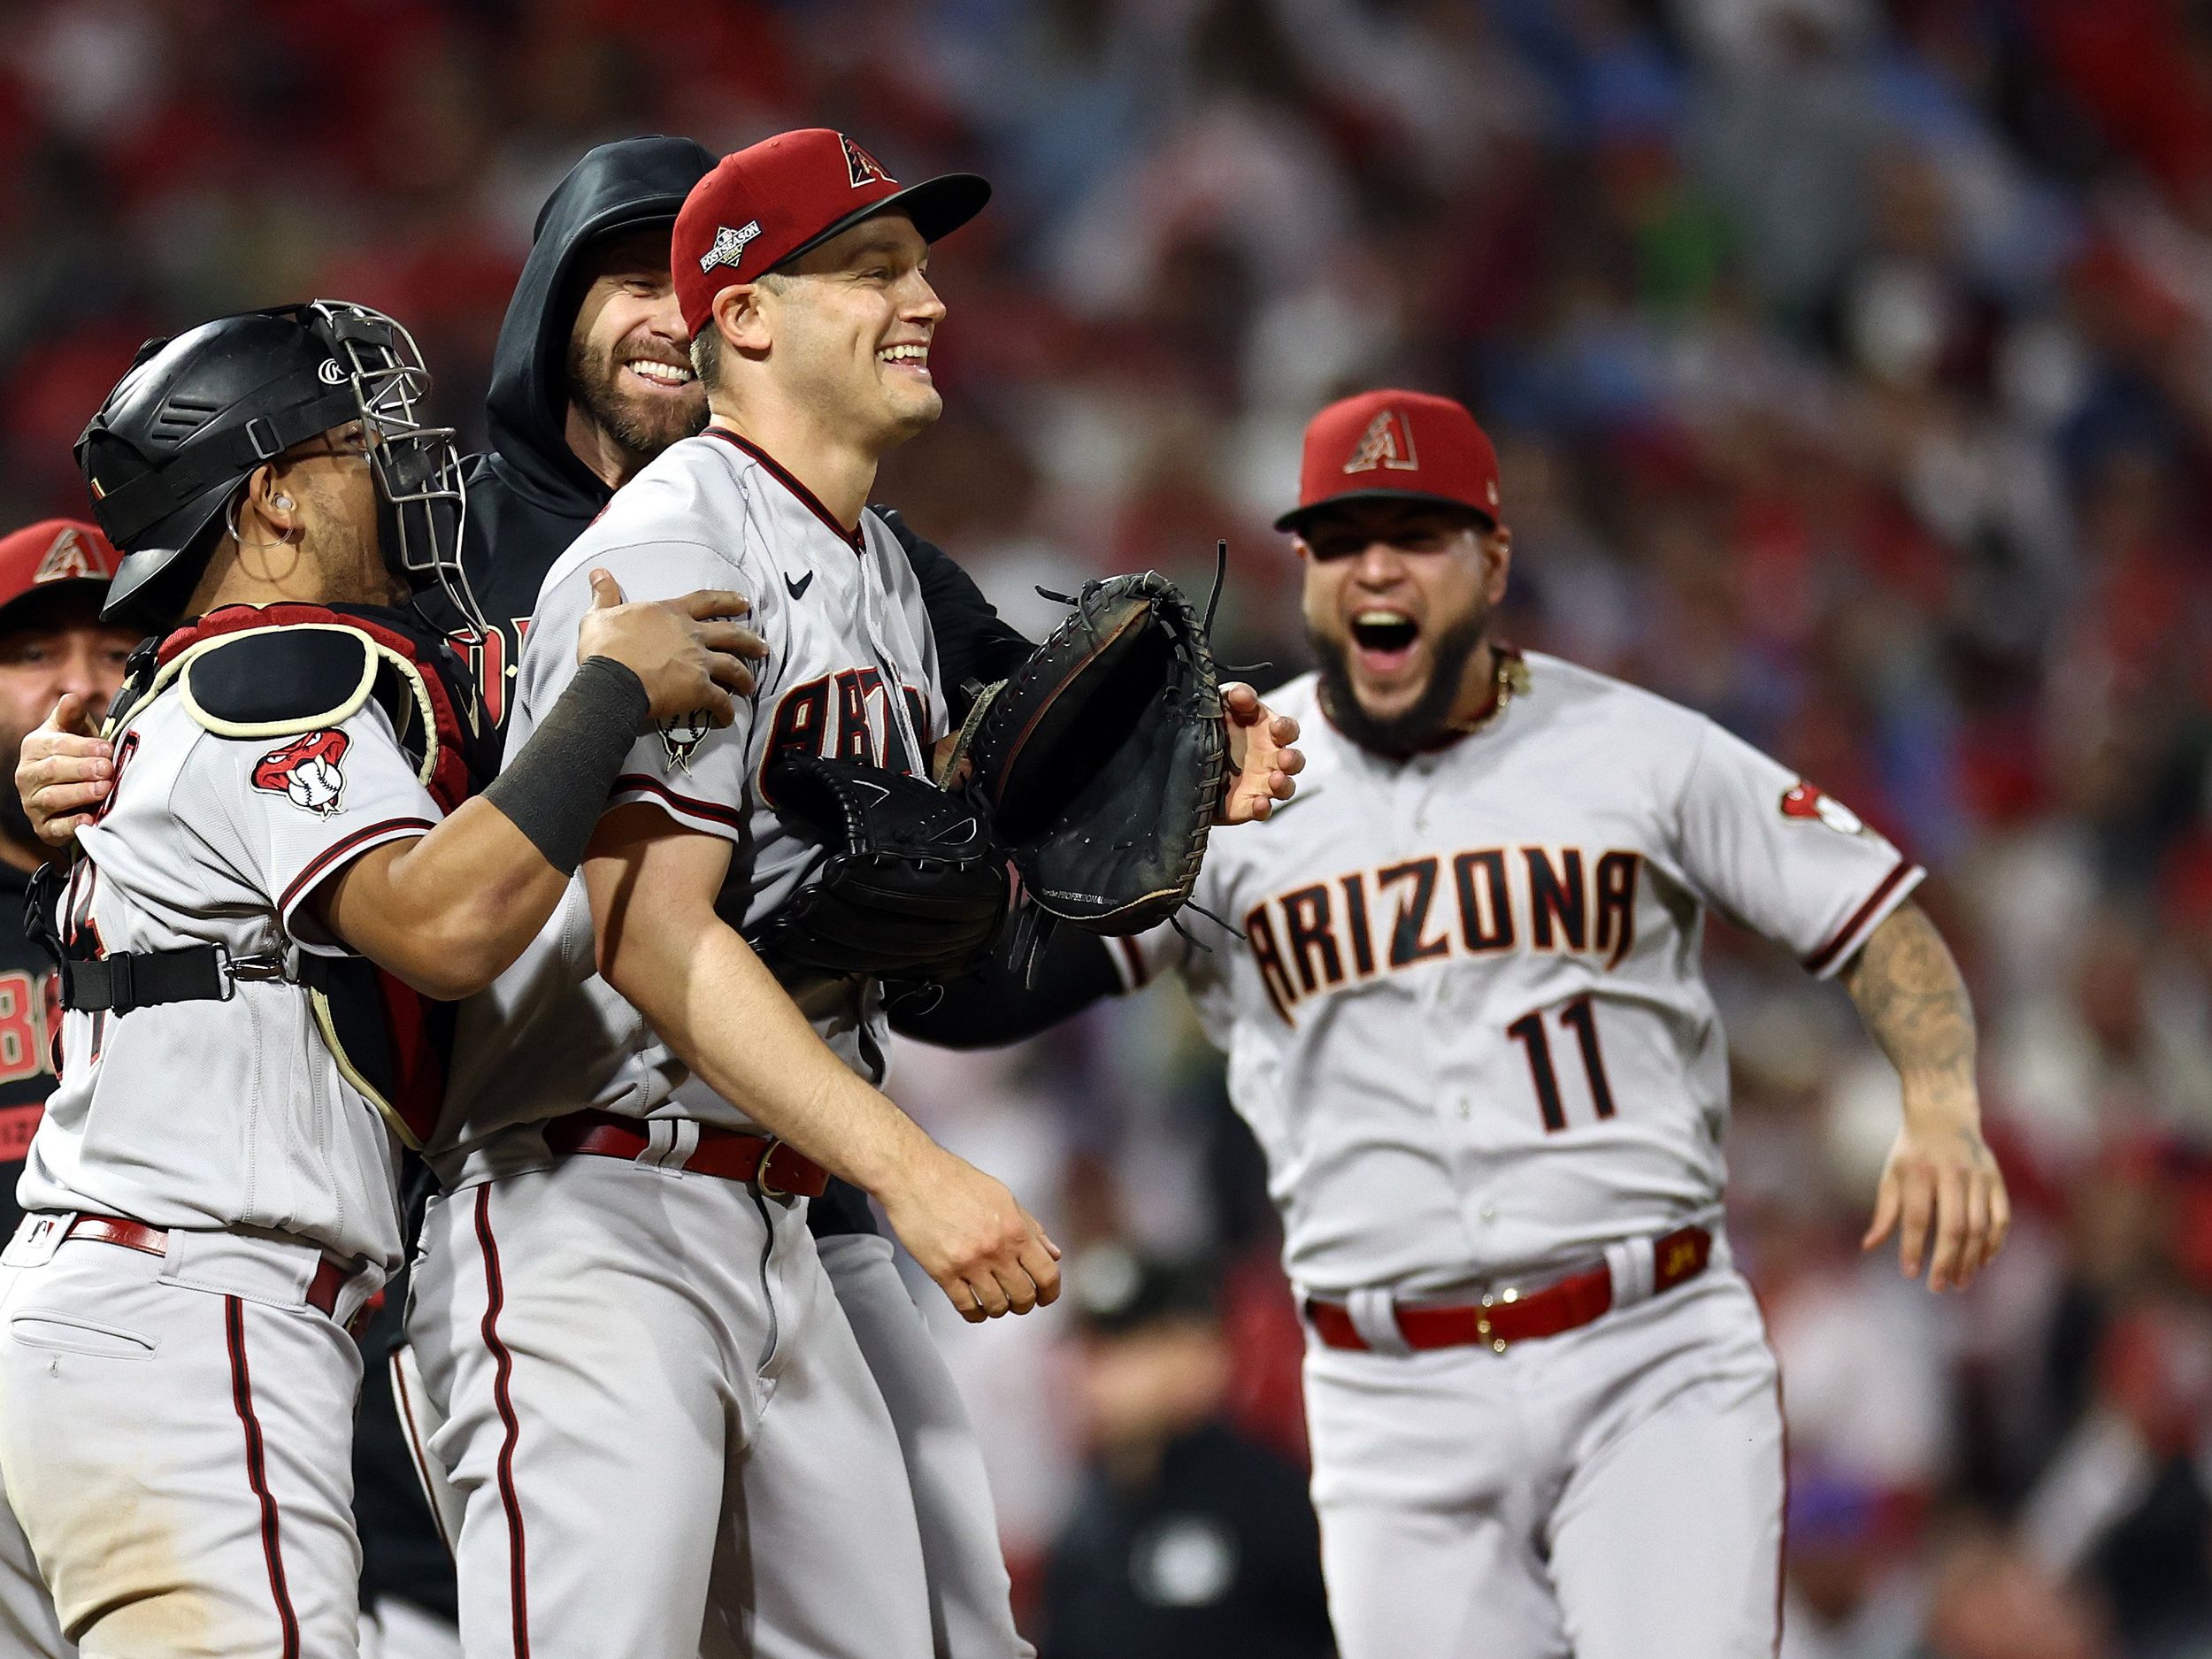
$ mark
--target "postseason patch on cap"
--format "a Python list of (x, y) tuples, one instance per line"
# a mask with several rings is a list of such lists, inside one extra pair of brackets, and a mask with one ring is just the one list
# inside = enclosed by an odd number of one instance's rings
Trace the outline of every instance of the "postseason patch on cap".
[(716, 265), (726, 265), (733, 270), (739, 266), (746, 245), (760, 234), (760, 225), (757, 219), (740, 227), (718, 227), (710, 248), (699, 260), (702, 273), (710, 273)]
[(730, 286), (776, 270), (872, 213), (895, 210), (905, 214), (926, 240), (933, 242), (971, 219), (988, 199), (989, 186), (973, 174), (946, 174), (902, 187), (869, 150), (845, 133), (825, 127), (781, 133), (724, 157), (689, 191), (672, 231), (672, 272), (687, 326), (695, 334), (706, 326), (717, 295)]

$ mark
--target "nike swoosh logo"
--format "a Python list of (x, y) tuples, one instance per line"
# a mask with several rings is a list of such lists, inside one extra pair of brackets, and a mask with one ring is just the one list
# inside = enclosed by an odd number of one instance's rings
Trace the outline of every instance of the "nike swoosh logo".
[(1280, 818), (1285, 812), (1301, 807), (1312, 799), (1320, 792), (1318, 787), (1309, 787), (1303, 779), (1300, 779), (1298, 791), (1290, 800), (1276, 802), (1265, 823), (1272, 823)]
[(795, 601), (803, 598), (814, 580), (815, 572), (810, 571), (804, 577), (795, 580), (787, 574), (784, 575), (784, 582), (792, 598)]

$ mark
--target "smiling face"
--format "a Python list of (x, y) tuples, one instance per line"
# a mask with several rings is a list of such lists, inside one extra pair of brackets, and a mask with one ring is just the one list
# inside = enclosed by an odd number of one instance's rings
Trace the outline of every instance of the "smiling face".
[(588, 252), (577, 273), (583, 288), (568, 348), (569, 438), (572, 448), (605, 481), (616, 488), (670, 446), (701, 429), (707, 416), (705, 394), (696, 382), (688, 353), (689, 339), (671, 280), (669, 234), (649, 228), (611, 238)]
[(1306, 524), (1297, 547), (1306, 565), (1302, 614), (1338, 725), (1364, 746), (1386, 754), (1411, 754), (1455, 723), (1479, 713), (1490, 691), (1486, 636), (1494, 610), (1502, 597), (1509, 562), (1510, 534), (1461, 510), (1404, 503), (1354, 502), (1317, 513)]
[(877, 453), (915, 434), (936, 419), (943, 405), (928, 365), (930, 342), (946, 310), (927, 280), (928, 244), (903, 213), (889, 212), (851, 227), (759, 285), (758, 302), (769, 343), (765, 358), (783, 396), (822, 424), (848, 435), (860, 447)]
[[(138, 641), (137, 630), (102, 622), (97, 614), (104, 589), (92, 582), (71, 582), (43, 591), (35, 590), (9, 605), (0, 621), (0, 762), (12, 774), (23, 739), (45, 718), (63, 693), (75, 693), (96, 711), (104, 708), (120, 686), (128, 656)], [(15, 789), (0, 790), (0, 856), (19, 867), (30, 868), (43, 856)]]

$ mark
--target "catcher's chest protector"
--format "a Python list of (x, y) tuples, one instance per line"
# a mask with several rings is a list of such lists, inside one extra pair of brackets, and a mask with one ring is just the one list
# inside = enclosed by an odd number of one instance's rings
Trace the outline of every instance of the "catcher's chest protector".
[(283, 604), (225, 607), (163, 637), (150, 661), (137, 660), (106, 722), (117, 730), (147, 701), (176, 684), (196, 721), (219, 736), (251, 739), (294, 735), (341, 723), (373, 699), (382, 707), (423, 785), (449, 814), (487, 780), (480, 768), (484, 742), (476, 690), (442, 637), (401, 612), (364, 607)]
[[(173, 690), (197, 725), (227, 739), (313, 741), (373, 701), (382, 708), (419, 779), (445, 813), (457, 810), (478, 785), (481, 736), (474, 689), (444, 641), (400, 613), (365, 608), (286, 605), (227, 607), (165, 637), (152, 655), (139, 659), (110, 714), (106, 730), (118, 733), (147, 702)], [(418, 1151), (434, 1126), (442, 1102), (452, 1010), (423, 996), (363, 957), (306, 958), (303, 983), (320, 1035), (346, 1080), (373, 1103), (404, 1144)]]

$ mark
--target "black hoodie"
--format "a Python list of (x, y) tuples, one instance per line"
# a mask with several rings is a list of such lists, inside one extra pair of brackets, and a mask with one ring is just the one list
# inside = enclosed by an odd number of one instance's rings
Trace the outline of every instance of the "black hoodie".
[(580, 256), (596, 241), (659, 223), (672, 225), (687, 193), (718, 160), (705, 147), (687, 139), (650, 136), (598, 145), (572, 167), (540, 210), (529, 253), (498, 336), (487, 404), (490, 450), (470, 464), (463, 560), (474, 595), (498, 634), (478, 661), (487, 711), (503, 733), (522, 631), (549, 570), (606, 505), (613, 492), (570, 449), (566, 434), (569, 344), (580, 298), (573, 273)]
[[(718, 160), (707, 149), (688, 139), (653, 136), (610, 142), (591, 150), (566, 175), (539, 211), (533, 244), (498, 336), (487, 407), (491, 449), (470, 464), (464, 561), (477, 601), (500, 636), (472, 653), (493, 726), (503, 732), (523, 630), (549, 570), (608, 503), (613, 492), (572, 452), (567, 442), (568, 350), (580, 296), (573, 273), (580, 257), (594, 242), (657, 224), (671, 225), (687, 193)], [(1028, 656), (1029, 643), (1001, 621), (964, 571), (892, 516), (890, 520), (920, 581), (949, 693), (959, 706), (962, 681), (1002, 678)]]

